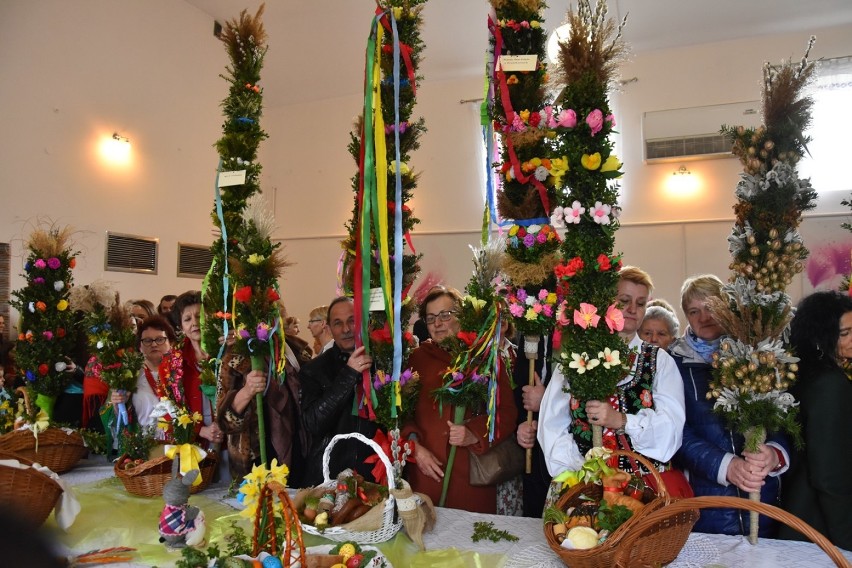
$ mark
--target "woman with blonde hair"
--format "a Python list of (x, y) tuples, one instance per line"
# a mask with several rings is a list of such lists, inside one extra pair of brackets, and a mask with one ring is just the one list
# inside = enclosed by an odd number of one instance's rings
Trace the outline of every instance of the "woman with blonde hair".
[[(746, 497), (748, 492), (761, 491), (761, 502), (777, 505), (780, 487), (778, 476), (786, 470), (790, 460), (784, 438), (777, 434), (769, 436), (757, 453), (744, 452), (744, 437), (728, 429), (713, 409), (715, 401), (707, 398), (712, 372), (713, 355), (720, 349), (723, 331), (706, 304), (709, 298), (723, 298), (723, 283), (714, 275), (706, 274), (688, 278), (681, 288), (681, 305), (689, 325), (682, 337), (672, 344), (670, 350), (682, 377), (686, 407), (686, 423), (684, 427), (682, 446), (676, 457), (677, 462), (686, 470), (696, 496), (733, 496)], [(704, 510), (695, 526), (696, 532), (749, 535), (749, 515), (734, 509), (719, 508)], [(772, 519), (761, 515), (759, 531), (760, 537), (772, 537)]]
[(314, 340), (313, 345), (313, 349), (314, 357), (330, 348), (333, 343), (333, 336), (327, 322), (328, 316), (328, 305), (322, 305), (314, 308), (310, 311), (307, 326)]

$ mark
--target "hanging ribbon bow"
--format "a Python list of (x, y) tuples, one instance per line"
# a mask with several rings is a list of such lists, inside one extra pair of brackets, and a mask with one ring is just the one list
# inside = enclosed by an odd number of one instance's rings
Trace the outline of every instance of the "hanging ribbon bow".
[(174, 459), (178, 455), (181, 475), (185, 475), (196, 468), (200, 473), (193, 482), (191, 486), (198, 486), (202, 481), (200, 462), (208, 455), (205, 451), (194, 445), (188, 443), (179, 445), (165, 445), (165, 455), (169, 458)]

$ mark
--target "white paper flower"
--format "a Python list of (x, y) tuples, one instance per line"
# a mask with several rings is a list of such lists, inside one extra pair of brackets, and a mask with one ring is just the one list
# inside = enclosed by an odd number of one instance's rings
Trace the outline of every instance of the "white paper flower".
[(103, 349), (104, 345), (103, 341), (98, 341), (96, 345), (96, 348), (99, 350)]
[(60, 291), (65, 287), (65, 283), (62, 280), (58, 280), (54, 282), (53, 286), (56, 291)]
[(67, 369), (67, 365), (64, 361), (59, 361), (55, 363), (55, 370), (58, 372), (62, 372), (66, 370)]
[(28, 310), (32, 313), (36, 312), (35, 311), (35, 307), (34, 302), (29, 302), (28, 305)]
[(567, 223), (580, 224), (580, 218), (587, 210), (583, 207), (582, 207), (580, 202), (575, 200), (572, 204), (570, 209), (565, 209), (565, 219)]

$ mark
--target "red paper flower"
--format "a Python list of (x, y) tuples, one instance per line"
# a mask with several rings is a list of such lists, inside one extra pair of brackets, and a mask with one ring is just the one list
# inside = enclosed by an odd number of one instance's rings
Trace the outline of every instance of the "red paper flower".
[(476, 332), (468, 331), (469, 332), (461, 331), (457, 333), (457, 337), (469, 347), (473, 344), (477, 337)]
[(38, 369), (39, 373), (43, 376), (46, 376), (48, 373), (48, 369), (49, 371), (48, 365), (44, 363), (43, 363), (39, 365)]
[(387, 322), (383, 328), (374, 330), (369, 333), (370, 340), (376, 343), (390, 343), (392, 340)]
[(236, 300), (242, 303), (248, 303), (252, 296), (252, 290), (251, 286), (243, 286), (235, 291), (234, 296)]
[(72, 269), (76, 267), (76, 259), (77, 258), (73, 257), (69, 260), (69, 267)]
[(66, 332), (65, 328), (59, 327), (61, 328), (57, 328), (56, 332), (57, 336), (61, 338), (65, 337), (66, 333)]
[(279, 300), (280, 299), (280, 295), (272, 288), (268, 288), (267, 291), (267, 299), (271, 302), (275, 302)]
[(609, 257), (605, 254), (601, 253), (597, 259), (598, 269), (601, 271), (606, 271), (611, 269), (611, 261)]

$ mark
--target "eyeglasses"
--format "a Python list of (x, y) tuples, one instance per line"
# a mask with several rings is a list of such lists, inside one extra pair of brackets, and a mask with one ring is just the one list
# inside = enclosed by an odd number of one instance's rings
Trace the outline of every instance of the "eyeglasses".
[(164, 344), (169, 339), (162, 335), (161, 337), (151, 338), (145, 338), (141, 340), (141, 344), (149, 348), (153, 343), (159, 346)]
[(308, 321), (309, 325), (311, 323), (315, 323), (325, 321), (322, 319), (309, 319)]
[(445, 310), (438, 313), (437, 315), (433, 314), (428, 314), (425, 318), (425, 323), (428, 325), (432, 325), (438, 320), (445, 322), (450, 320), (457, 312), (454, 310)]

